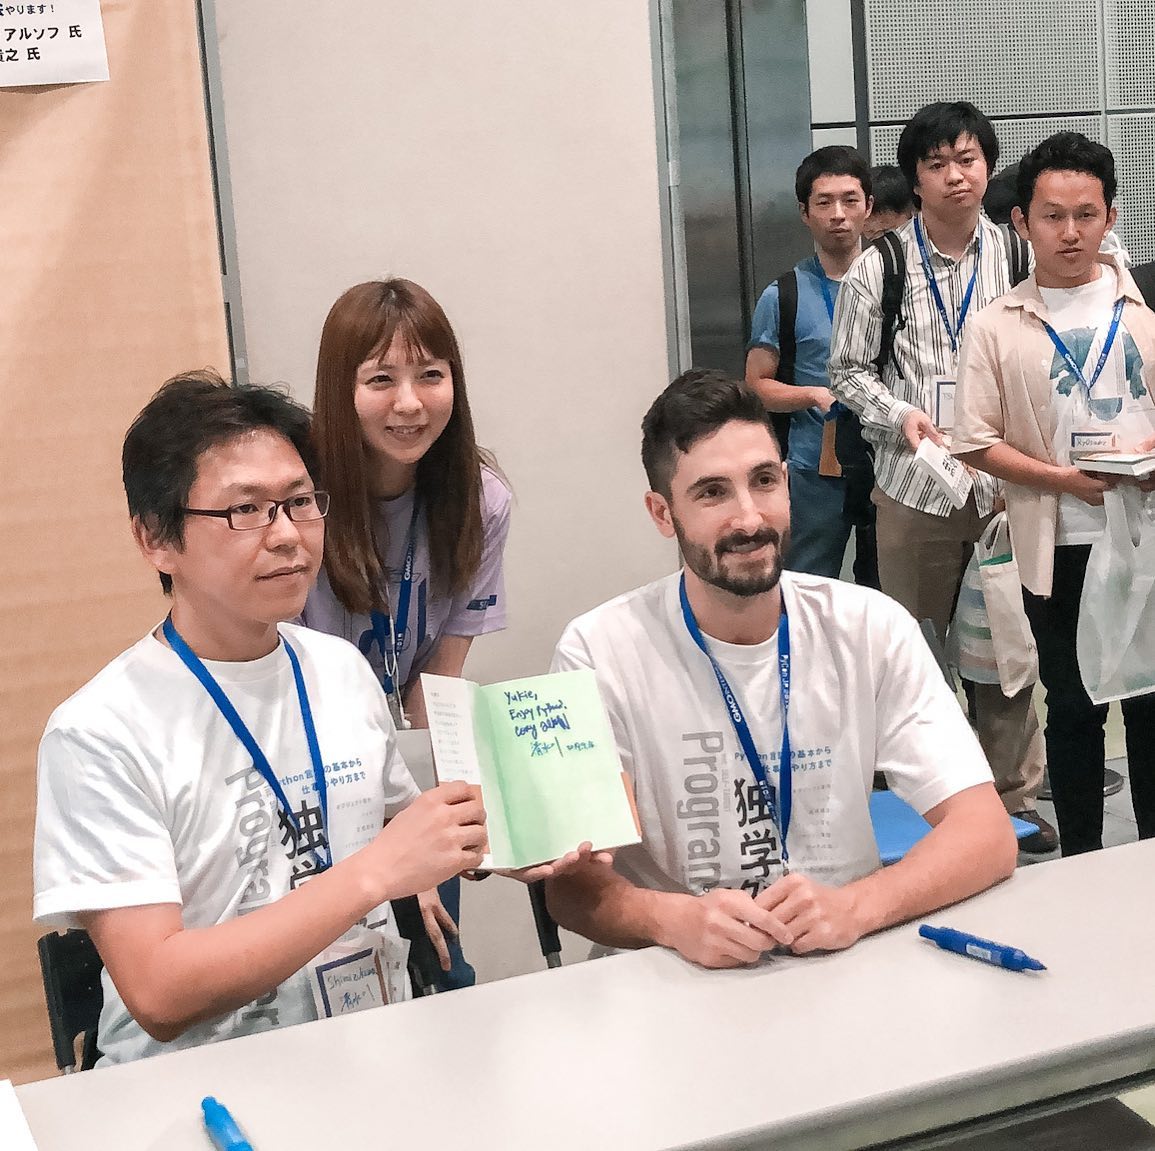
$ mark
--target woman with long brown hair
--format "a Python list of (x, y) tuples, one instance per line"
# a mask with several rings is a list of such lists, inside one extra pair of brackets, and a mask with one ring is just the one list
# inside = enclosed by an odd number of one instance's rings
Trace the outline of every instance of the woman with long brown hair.
[[(349, 639), (365, 654), (381, 680), (399, 727), (427, 726), (419, 678), (421, 672), (459, 676), (474, 637), (505, 627), (505, 598), (502, 563), (509, 522), (511, 492), (476, 442), (458, 342), (441, 306), (420, 286), (402, 278), (359, 284), (340, 295), (324, 323), (318, 356), (313, 431), (321, 472), (319, 486), (330, 493), (323, 568), (302, 617), (308, 626)], [(475, 982), (472, 970), (451, 941), (452, 966), (442, 986), (466, 986)], [(431, 936), (454, 929), (438, 908), (424, 909)], [(456, 880), (440, 890), (450, 920), (457, 920), (459, 891)]]

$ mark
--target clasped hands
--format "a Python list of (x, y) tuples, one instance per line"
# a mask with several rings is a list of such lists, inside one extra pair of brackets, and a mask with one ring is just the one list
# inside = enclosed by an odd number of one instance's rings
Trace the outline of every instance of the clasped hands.
[(671, 916), (665, 942), (689, 960), (709, 968), (732, 968), (756, 962), (766, 952), (781, 947), (795, 954), (848, 948), (866, 933), (858, 918), (856, 896), (850, 889), (825, 886), (797, 873), (782, 877), (755, 898), (745, 891), (719, 888), (698, 897), (683, 897)]

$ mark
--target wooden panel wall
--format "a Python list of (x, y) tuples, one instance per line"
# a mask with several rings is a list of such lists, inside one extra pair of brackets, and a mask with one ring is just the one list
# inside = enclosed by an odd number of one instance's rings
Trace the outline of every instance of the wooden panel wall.
[(102, 84), (0, 90), (0, 798), (0, 1076), (22, 1082), (54, 1073), (31, 922), (31, 858), (37, 741), (52, 709), (164, 613), (159, 587), (131, 544), (119, 474), (119, 449), (130, 419), (165, 378), (183, 369), (212, 365), (227, 374), (227, 351), (195, 10), (191, 0), (103, 0), (112, 81)]

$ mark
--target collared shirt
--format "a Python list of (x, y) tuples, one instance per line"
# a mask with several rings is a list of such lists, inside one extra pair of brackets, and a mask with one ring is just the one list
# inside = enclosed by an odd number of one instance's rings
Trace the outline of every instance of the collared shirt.
[[(1051, 372), (1056, 353), (1041, 321), (1050, 317), (1033, 275), (969, 321), (959, 360), (953, 452), (962, 455), (1004, 442), (1038, 461), (1055, 463), (1052, 410), (1054, 387)], [(1049, 596), (1051, 592), (1059, 501), (1057, 494), (1005, 481), (1004, 488), (1014, 553), (1023, 585), (1036, 595)], [(1101, 255), (1100, 262), (1115, 266), (1125, 304), (1121, 323), (1141, 359), (1141, 383), (1148, 391), (1155, 382), (1155, 317), (1145, 306), (1136, 285), (1121, 262)]]
[[(925, 274), (912, 220), (896, 231), (904, 246), (906, 270), (901, 316), (906, 323), (895, 332), (894, 357), (885, 365), (881, 380), (874, 366), (881, 345), (882, 321), (883, 258), (877, 247), (868, 248), (854, 263), (843, 280), (835, 310), (829, 367), (831, 386), (837, 397), (860, 416), (866, 438), (875, 446), (875, 478), (880, 489), (901, 504), (939, 516), (949, 515), (954, 505), (914, 465), (914, 455), (901, 432), (903, 421), (912, 410), (934, 414), (935, 377), (955, 378), (958, 361)], [(982, 236), (981, 256), (968, 318), (1011, 288), (1005, 239), (999, 227), (981, 214), (975, 234), (958, 261), (940, 252), (923, 225), (928, 255), (948, 315), (955, 324), (975, 265), (980, 231)], [(981, 472), (975, 476), (974, 495), (980, 516), (991, 512), (998, 482)]]

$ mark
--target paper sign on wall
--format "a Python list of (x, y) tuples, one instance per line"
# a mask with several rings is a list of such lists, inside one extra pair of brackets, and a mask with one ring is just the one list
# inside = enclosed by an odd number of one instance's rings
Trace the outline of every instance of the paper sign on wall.
[(40, 0), (35, 3), (0, 0), (0, 87), (61, 84), (109, 80), (109, 75), (103, 25), (99, 0)]

